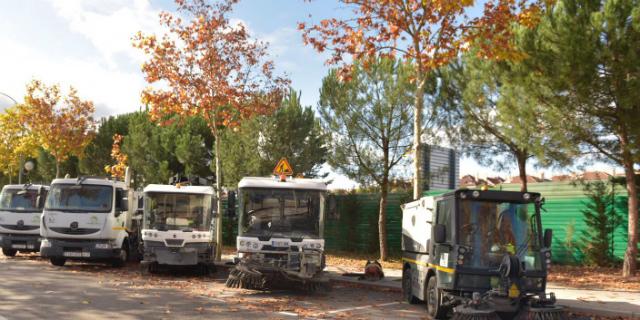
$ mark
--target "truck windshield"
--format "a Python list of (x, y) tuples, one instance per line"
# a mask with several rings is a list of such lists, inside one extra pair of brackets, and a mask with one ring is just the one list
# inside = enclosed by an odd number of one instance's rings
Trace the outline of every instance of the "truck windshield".
[(45, 206), (45, 210), (52, 210), (82, 213), (110, 212), (112, 207), (113, 191), (113, 187), (104, 185), (74, 184), (55, 184), (51, 186)]
[(537, 228), (539, 216), (536, 212), (534, 204), (485, 201), (461, 200), (459, 227), (459, 238), (460, 244), (471, 248), (471, 256), (464, 261), (471, 267), (487, 267), (494, 268), (499, 266), (505, 254), (513, 254), (523, 261), (527, 270), (538, 269), (542, 267), (541, 258), (539, 252), (540, 248)]
[(323, 192), (315, 190), (269, 189), (252, 188), (250, 189), (241, 189), (243, 210), (241, 218), (242, 226), (242, 234), (252, 236), (284, 237), (301, 238), (319, 238), (319, 225), (321, 214), (321, 203), (324, 199)]
[[(8, 189), (4, 189), (0, 194), (0, 210), (6, 211), (23, 212), (42, 212), (42, 207), (38, 208), (38, 190)], [(41, 195), (46, 197), (46, 194)]]
[(147, 193), (144, 200), (144, 229), (154, 229), (159, 231), (178, 230), (208, 231), (210, 227), (211, 217), (211, 195), (199, 194)]

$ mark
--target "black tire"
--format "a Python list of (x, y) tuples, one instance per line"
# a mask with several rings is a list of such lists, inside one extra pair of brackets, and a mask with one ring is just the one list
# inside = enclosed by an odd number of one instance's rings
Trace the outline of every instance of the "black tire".
[(7, 249), (3, 248), (2, 251), (5, 256), (9, 257), (13, 257), (17, 254), (17, 250), (11, 249)]
[(66, 258), (60, 257), (51, 257), (50, 260), (50, 262), (52, 265), (61, 267), (65, 265), (66, 261)]
[(419, 301), (419, 299), (413, 295), (412, 290), (411, 267), (408, 267), (403, 270), (402, 279), (402, 286), (403, 300), (410, 304), (417, 304)]
[(428, 283), (424, 293), (426, 308), (427, 306), (427, 313), (434, 319), (445, 319), (447, 311), (442, 305), (442, 296), (441, 292), (437, 287), (437, 281), (436, 276), (433, 276), (428, 279)]
[(129, 254), (128, 247), (126, 244), (126, 238), (121, 248), (120, 249), (118, 257), (114, 258), (112, 262), (112, 266), (118, 268), (124, 267), (129, 258)]

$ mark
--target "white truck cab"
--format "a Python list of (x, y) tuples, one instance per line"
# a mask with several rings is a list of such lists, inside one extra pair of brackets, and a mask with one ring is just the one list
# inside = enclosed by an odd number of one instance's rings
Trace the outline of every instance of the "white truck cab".
[(104, 178), (86, 177), (80, 177), (76, 179), (56, 179), (52, 181), (49, 193), (43, 210), (40, 234), (42, 238), (41, 251), (42, 256), (49, 259), (53, 265), (62, 266), (67, 259), (102, 261), (109, 261), (115, 266), (122, 266), (128, 259), (130, 254), (136, 252), (138, 240), (137, 223), (132, 219), (137, 206), (137, 194), (124, 182)]
[(26, 184), (24, 185), (5, 185), (0, 194), (0, 245), (5, 256), (15, 256), (18, 251), (23, 252), (37, 252), (40, 248), (40, 216), (42, 212), (49, 186)]
[(142, 265), (147, 267), (150, 272), (155, 272), (159, 265), (171, 266), (199, 266), (206, 272), (214, 268), (214, 264), (216, 245), (215, 236), (216, 228), (214, 216), (215, 201), (214, 188), (210, 186), (204, 186), (182, 185), (178, 183), (174, 185), (167, 185), (151, 184), (144, 188), (144, 210), (142, 236), (144, 251)]
[(263, 289), (277, 286), (289, 282), (297, 283), (312, 289), (327, 283), (323, 270), (325, 266), (324, 245), (324, 222), (327, 192), (326, 183), (320, 180), (291, 178), (283, 179), (264, 177), (243, 177), (239, 183), (238, 206), (239, 204), (237, 248), (238, 257), (236, 267), (230, 273), (226, 285), (230, 287), (238, 287), (250, 289)]

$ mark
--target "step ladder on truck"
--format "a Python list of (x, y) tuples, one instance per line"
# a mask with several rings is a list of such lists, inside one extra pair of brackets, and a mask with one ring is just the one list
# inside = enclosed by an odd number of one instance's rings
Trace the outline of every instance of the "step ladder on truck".
[(124, 182), (112, 178), (86, 177), (56, 179), (52, 181), (49, 194), (42, 215), (40, 234), (42, 238), (41, 249), (41, 256), (49, 259), (53, 265), (63, 266), (67, 260), (78, 260), (102, 262), (108, 262), (117, 267), (123, 266), (128, 260), (139, 252), (139, 235), (141, 221), (137, 215), (138, 194), (130, 185), (130, 174), (127, 168)]
[(554, 293), (546, 294), (547, 272), (551, 262), (551, 248), (552, 233), (550, 229), (542, 230), (541, 211), (544, 201), (540, 193), (459, 189), (439, 196), (427, 196), (401, 206), (403, 212), (402, 225), (403, 278), (402, 283), (404, 299), (410, 303), (424, 302), (429, 315), (436, 319), (564, 319), (566, 315), (563, 309), (555, 304)]

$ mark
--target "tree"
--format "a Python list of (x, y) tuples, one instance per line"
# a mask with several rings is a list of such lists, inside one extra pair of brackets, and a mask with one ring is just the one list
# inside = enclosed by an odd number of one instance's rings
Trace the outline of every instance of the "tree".
[(91, 141), (84, 150), (84, 156), (79, 163), (79, 169), (83, 174), (99, 176), (105, 174), (104, 170), (105, 166), (111, 163), (113, 159), (110, 154), (112, 149), (113, 140), (113, 136), (117, 134), (125, 137), (128, 133), (128, 127), (130, 118), (135, 114), (133, 113), (105, 117), (101, 119), (96, 132)]
[(640, 51), (640, 4), (637, 0), (603, 1), (588, 1), (564, 0), (559, 2), (555, 9), (543, 19), (540, 26), (525, 36), (527, 59), (537, 70), (536, 76), (529, 79), (537, 83), (539, 97), (549, 108), (562, 113), (564, 121), (560, 130), (570, 139), (581, 145), (585, 152), (623, 167), (626, 178), (628, 195), (628, 241), (623, 266), (623, 276), (632, 276), (637, 269), (638, 235), (638, 191), (634, 181), (634, 165), (640, 162), (640, 127), (636, 124), (640, 116), (640, 66), (638, 62)]
[(449, 135), (452, 141), (458, 141), (464, 151), (475, 158), (481, 165), (492, 166), (501, 171), (515, 162), (521, 182), (521, 191), (527, 191), (527, 179), (526, 166), (529, 159), (536, 157), (537, 165), (567, 165), (578, 152), (572, 142), (567, 140), (563, 134), (553, 128), (561, 126), (562, 117), (557, 111), (545, 109), (535, 96), (530, 94), (532, 90), (527, 82), (521, 80), (521, 74), (529, 74), (532, 70), (526, 69), (521, 61), (491, 61), (478, 58), (473, 54), (466, 54), (460, 60), (438, 71), (441, 85), (435, 100), (440, 109), (450, 113)]
[(22, 111), (24, 107), (16, 106), (4, 110), (0, 115), (0, 143), (0, 172), (9, 176), (9, 183), (12, 183), (12, 177), (15, 171), (21, 170), (22, 160), (37, 155), (37, 142), (34, 136), (24, 125)]
[(80, 157), (86, 145), (90, 142), (93, 135), (94, 123), (92, 116), (94, 111), (94, 107), (92, 101), (84, 101), (79, 98), (75, 89), (71, 87), (68, 94), (62, 97), (59, 86), (55, 85), (49, 87), (37, 80), (33, 80), (27, 87), (27, 94), (25, 98), (25, 105), (22, 109), (24, 122), (34, 135), (41, 146), (55, 158), (56, 168), (56, 178), (60, 177), (60, 163), (72, 155)]
[(325, 161), (327, 153), (326, 140), (326, 135), (322, 130), (320, 124), (311, 107), (302, 107), (300, 100), (300, 94), (290, 88), (288, 95), (282, 100), (279, 107), (273, 114), (254, 117), (253, 119), (246, 121), (234, 131), (228, 130), (221, 137), (226, 150), (222, 156), (223, 168), (227, 174), (225, 176), (225, 185), (229, 186), (236, 185), (243, 176), (264, 176), (272, 174), (273, 168), (279, 159), (283, 157), (287, 158), (293, 167), (294, 172), (310, 178), (317, 177), (320, 167)]
[[(227, 0), (217, 1), (211, 4), (204, 0), (176, 0), (177, 13), (173, 14), (165, 12), (160, 14), (160, 23), (170, 31), (159, 40), (153, 35), (145, 35), (138, 33), (134, 38), (134, 45), (142, 50), (149, 56), (149, 60), (143, 64), (142, 69), (149, 83), (163, 82), (162, 88), (147, 88), (142, 95), (143, 103), (151, 106), (151, 114), (154, 120), (166, 119), (166, 115), (175, 114), (184, 117), (199, 115), (205, 119), (214, 138), (217, 204), (217, 225), (221, 225), (221, 215), (223, 211), (221, 193), (223, 175), (221, 169), (220, 156), (222, 151), (220, 142), (221, 130), (226, 127), (237, 125), (239, 120), (258, 114), (265, 114), (274, 109), (286, 81), (273, 75), (274, 64), (266, 59), (267, 44), (251, 39), (244, 25), (231, 23), (228, 17), (238, 0)], [(222, 239), (221, 228), (217, 228), (217, 258), (220, 259)], [(188, 22), (183, 22), (182, 18), (189, 18)]]
[(203, 119), (199, 117), (190, 117), (181, 122), (175, 121), (171, 125), (159, 126), (151, 120), (148, 112), (136, 112), (129, 118), (128, 133), (124, 138), (121, 147), (121, 152), (127, 156), (127, 163), (136, 177), (135, 181), (138, 186), (151, 183), (167, 183), (170, 178), (176, 174), (187, 175), (196, 175), (208, 178), (211, 174), (210, 166), (212, 162), (212, 155), (209, 151), (209, 146), (214, 142), (211, 133)]
[(124, 178), (126, 173), (127, 164), (128, 158), (126, 154), (121, 151), (121, 147), (123, 136), (119, 134), (114, 134), (112, 148), (111, 152), (111, 156), (116, 163), (113, 165), (109, 165), (105, 166), (104, 170), (113, 177)]
[(610, 266), (615, 264), (616, 258), (614, 254), (614, 238), (615, 230), (624, 223), (623, 216), (615, 209), (615, 184), (611, 183), (611, 188), (602, 180), (584, 184), (584, 191), (589, 200), (586, 205), (586, 209), (582, 210), (585, 222), (590, 229), (587, 231), (583, 231), (582, 242), (586, 244), (585, 251), (586, 257), (590, 263), (600, 266)]
[(366, 64), (367, 60), (376, 57), (395, 56), (398, 52), (406, 59), (412, 62), (416, 89), (414, 93), (413, 114), (413, 138), (414, 200), (422, 196), (422, 157), (421, 146), (423, 130), (424, 93), (432, 71), (448, 63), (453, 59), (472, 42), (477, 41), (480, 46), (479, 55), (488, 58), (512, 58), (517, 56), (516, 52), (510, 49), (511, 27), (514, 22), (530, 27), (536, 24), (540, 13), (548, 1), (521, 1), (507, 0), (490, 0), (485, 3), (483, 12), (479, 17), (469, 18), (469, 12), (474, 6), (474, 1), (456, 1), (440, 0), (434, 1), (412, 0), (393, 1), (385, 0), (341, 0), (340, 2), (352, 9), (353, 16), (342, 19), (337, 18), (321, 20), (319, 24), (308, 27), (302, 22), (298, 26), (303, 32), (303, 40), (318, 51), (330, 50), (334, 53), (327, 62), (331, 64), (343, 63), (342, 76), (348, 75), (349, 65), (347, 55)]
[(333, 70), (324, 78), (320, 94), (319, 113), (326, 131), (331, 132), (329, 164), (353, 179), (361, 181), (373, 181), (381, 190), (378, 225), (380, 256), (381, 261), (387, 259), (386, 207), (390, 178), (393, 174), (393, 169), (403, 161), (405, 153), (411, 148), (411, 109), (413, 101), (412, 96), (417, 87), (410, 81), (413, 74), (411, 65), (398, 62), (393, 59), (384, 58), (366, 68), (361, 63), (355, 63), (351, 80), (340, 82), (338, 70)]

